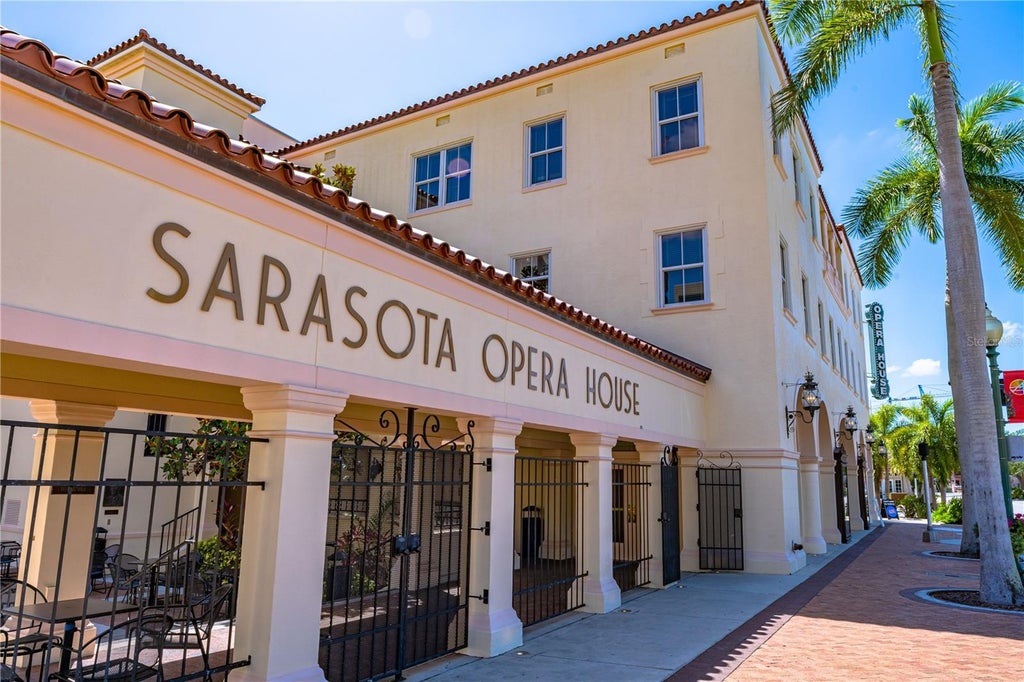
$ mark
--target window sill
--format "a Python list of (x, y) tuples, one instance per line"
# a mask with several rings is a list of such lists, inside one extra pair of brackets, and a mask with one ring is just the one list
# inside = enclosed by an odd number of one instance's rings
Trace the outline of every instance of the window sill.
[(652, 157), (648, 159), (649, 163), (653, 165), (704, 154), (710, 150), (710, 146), (703, 146), (672, 152), (665, 154)]
[(777, 154), (773, 154), (773, 161), (783, 181), (788, 180), (788, 175), (785, 170), (782, 160)]
[(806, 220), (807, 218), (806, 214), (803, 207), (802, 202), (798, 201), (794, 201), (794, 206), (796, 211), (802, 220)]
[(789, 309), (783, 308), (783, 313), (786, 318), (792, 325), (796, 326), (798, 323), (797, 319)]
[(669, 306), (651, 309), (651, 313), (656, 316), (680, 313), (712, 310), (714, 307), (714, 302), (702, 302), (704, 303), (680, 304), (676, 304)]
[(816, 347), (816, 342), (810, 334), (805, 334), (805, 339), (809, 345), (813, 348)]
[(467, 206), (471, 206), (473, 202), (471, 198), (467, 200), (424, 209), (415, 210), (410, 213), (410, 216), (417, 216), (415, 217), (429, 215)]
[(550, 188), (562, 186), (566, 184), (567, 181), (564, 177), (559, 179), (535, 184), (522, 188), (521, 192), (524, 194), (544, 190)]

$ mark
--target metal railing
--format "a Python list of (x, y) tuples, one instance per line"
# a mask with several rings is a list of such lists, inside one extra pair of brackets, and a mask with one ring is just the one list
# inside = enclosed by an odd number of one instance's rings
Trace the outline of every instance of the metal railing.
[(650, 464), (612, 462), (612, 515), (613, 575), (622, 592), (650, 583), (651, 544), (648, 521), (649, 517)]

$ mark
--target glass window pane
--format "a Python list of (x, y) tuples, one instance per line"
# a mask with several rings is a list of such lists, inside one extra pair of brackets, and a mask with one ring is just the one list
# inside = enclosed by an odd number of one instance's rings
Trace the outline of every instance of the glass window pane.
[(547, 159), (546, 155), (539, 155), (541, 156), (536, 156), (531, 159), (531, 177), (530, 182), (533, 184), (544, 182), (547, 180)]
[(682, 241), (683, 259), (684, 264), (703, 263), (703, 242), (701, 230), (693, 230), (681, 234)]
[(676, 94), (676, 89), (670, 88), (658, 92), (657, 96), (658, 102), (658, 116), (659, 120), (664, 120), (673, 118), (678, 115), (678, 108)]
[(698, 109), (697, 96), (697, 83), (691, 83), (677, 87), (677, 95), (679, 115), (683, 115), (696, 113)]
[(536, 257), (536, 274), (541, 275), (548, 275), (548, 258), (549, 258), (547, 254), (541, 254)]
[(684, 294), (683, 271), (677, 270), (669, 272), (665, 272), (663, 276), (664, 288), (664, 304), (672, 304), (684, 301)]
[(547, 124), (547, 149), (561, 147), (563, 143), (562, 141), (563, 119), (558, 119)]
[(558, 179), (563, 177), (563, 153), (561, 150), (552, 152), (548, 155), (548, 179), (551, 180)]
[(684, 271), (684, 298), (685, 302), (692, 302), (704, 300), (703, 268), (692, 268)]
[(680, 132), (679, 149), (689, 149), (699, 147), (699, 141), (698, 118), (689, 118), (679, 122)]
[(682, 265), (681, 244), (681, 235), (678, 233), (663, 235), (661, 238), (661, 264), (663, 268), (678, 266)]
[(428, 178), (428, 156), (421, 156), (416, 159), (416, 165), (415, 178), (417, 182), (425, 180)]
[(440, 177), (440, 152), (437, 152), (428, 156), (428, 175), (425, 177), (432, 178)]
[(437, 180), (430, 182), (417, 185), (416, 196), (416, 210), (437, 206), (439, 199), (438, 193), (440, 186)]
[(532, 281), (531, 284), (538, 289), (547, 293), (549, 290), (549, 281), (547, 277), (543, 278), (539, 278)]
[(547, 148), (545, 126), (541, 125), (530, 126), (530, 152), (535, 153), (543, 150)]
[(664, 154), (676, 151), (680, 149), (679, 125), (676, 121), (668, 124), (662, 124), (660, 128), (661, 145), (660, 146), (660, 153)]

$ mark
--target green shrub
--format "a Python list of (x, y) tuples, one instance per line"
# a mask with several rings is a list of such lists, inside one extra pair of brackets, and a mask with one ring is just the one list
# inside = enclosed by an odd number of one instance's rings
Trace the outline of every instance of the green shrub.
[(963, 506), (961, 498), (953, 498), (947, 503), (938, 505), (933, 514), (933, 520), (938, 523), (953, 524), (962, 524), (963, 520)]
[(201, 570), (221, 572), (230, 572), (238, 569), (240, 562), (240, 548), (228, 549), (222, 545), (218, 538), (214, 536), (198, 542), (195, 549), (199, 555), (199, 566)]
[(899, 501), (899, 506), (903, 507), (904, 511), (905, 518), (923, 518), (927, 515), (926, 505), (923, 497), (908, 494)]
[(1017, 500), (1024, 500), (1024, 488), (1018, 487), (1012, 487), (1011, 490), (1011, 498)]

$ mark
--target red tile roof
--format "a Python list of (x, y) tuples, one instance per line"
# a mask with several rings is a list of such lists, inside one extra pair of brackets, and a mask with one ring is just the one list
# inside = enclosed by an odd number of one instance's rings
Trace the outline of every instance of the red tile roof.
[[(735, 0), (730, 4), (721, 4), (715, 9), (711, 9), (627, 36), (563, 56), (453, 92), (386, 114), (285, 147), (275, 152), (284, 155), (329, 140), (343, 136), (403, 117), (495, 87), (516, 81), (580, 59), (614, 50), (644, 40), (659, 36), (672, 31), (753, 6), (760, 6), (767, 21), (772, 25), (764, 0)], [(791, 78), (788, 65), (780, 45), (774, 37), (774, 30), (770, 32), (787, 78)], [(804, 119), (813, 152), (820, 168), (822, 163), (814, 140)]]
[(141, 28), (135, 36), (97, 55), (85, 63), (90, 66), (94, 66), (140, 43), (146, 43), (166, 55), (253, 103), (261, 107), (266, 100), (246, 91), (217, 74), (188, 58), (150, 35), (146, 29)]
[[(0, 55), (54, 80), (64, 87), (71, 88), (204, 149), (317, 201), (346, 216), (350, 216), (368, 226), (371, 234), (390, 235), (407, 243), (412, 253), (441, 260), (468, 279), (482, 279), (501, 292), (551, 314), (684, 375), (706, 383), (712, 372), (709, 368), (647, 342), (540, 290), (495, 267), (425, 233), (392, 215), (375, 209), (365, 202), (350, 198), (342, 190), (322, 184), (317, 178), (300, 171), (292, 163), (265, 153), (259, 147), (233, 139), (224, 131), (196, 122), (188, 112), (154, 100), (144, 92), (107, 79), (96, 69), (52, 52), (41, 42), (0, 27)], [(4, 63), (4, 74), (17, 78), (16, 71)]]

